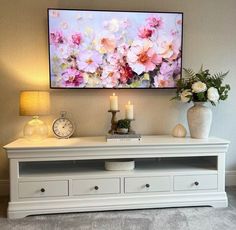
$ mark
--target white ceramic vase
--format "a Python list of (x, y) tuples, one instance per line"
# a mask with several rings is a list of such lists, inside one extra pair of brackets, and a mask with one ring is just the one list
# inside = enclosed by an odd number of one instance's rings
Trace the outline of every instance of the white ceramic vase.
[(209, 137), (210, 130), (212, 121), (212, 112), (210, 108), (204, 105), (204, 102), (194, 102), (194, 106), (190, 108), (189, 109), (187, 112), (187, 117), (190, 133), (191, 137), (194, 138), (205, 139)]

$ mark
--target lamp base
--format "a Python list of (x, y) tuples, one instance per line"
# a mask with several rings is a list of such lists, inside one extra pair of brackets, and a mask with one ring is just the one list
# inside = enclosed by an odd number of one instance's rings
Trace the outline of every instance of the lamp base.
[(41, 120), (40, 120), (38, 116), (34, 116), (33, 119), (28, 122), (25, 126), (23, 131), (24, 135), (25, 138), (31, 141), (40, 141), (48, 137), (48, 128), (46, 124)]

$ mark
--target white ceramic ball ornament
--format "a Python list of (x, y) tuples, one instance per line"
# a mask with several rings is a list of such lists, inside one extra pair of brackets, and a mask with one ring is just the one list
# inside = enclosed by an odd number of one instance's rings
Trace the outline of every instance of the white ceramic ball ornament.
[(186, 137), (187, 131), (185, 127), (181, 124), (177, 124), (172, 131), (172, 136), (182, 138), (182, 137)]

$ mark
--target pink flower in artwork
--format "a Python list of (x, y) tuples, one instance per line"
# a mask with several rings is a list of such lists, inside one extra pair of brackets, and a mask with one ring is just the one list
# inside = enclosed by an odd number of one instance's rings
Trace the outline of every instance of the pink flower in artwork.
[(123, 57), (120, 53), (116, 52), (112, 53), (107, 54), (107, 58), (106, 59), (108, 63), (109, 61), (109, 64), (114, 65), (120, 65), (121, 61), (122, 61)]
[(104, 66), (101, 78), (103, 86), (108, 87), (114, 87), (118, 85), (118, 81), (120, 77), (120, 74), (117, 68), (117, 66), (109, 65), (105, 65), (107, 66)]
[(117, 52), (120, 54), (124, 56), (127, 56), (127, 52), (129, 51), (130, 46), (128, 44), (124, 43), (123, 43), (117, 47)]
[(102, 63), (102, 58), (101, 53), (100, 55), (97, 51), (89, 50), (85, 50), (87, 51), (82, 51), (78, 57), (78, 61), (77, 62), (79, 69), (86, 72), (95, 73), (95, 72), (97, 69)]
[(180, 19), (179, 19), (175, 22), (179, 25), (181, 25), (182, 24), (182, 20)]
[(114, 52), (114, 51), (116, 47), (116, 41), (114, 35), (102, 35), (97, 41), (96, 47), (99, 52), (102, 53), (110, 53)]
[(72, 86), (70, 87), (76, 86), (80, 86), (84, 81), (83, 77), (80, 71), (75, 68), (68, 68), (62, 75), (64, 85), (67, 86)]
[[(107, 68), (111, 70), (113, 76), (113, 72), (118, 72), (119, 74), (119, 78), (121, 83), (126, 83), (129, 79), (133, 77), (133, 72), (129, 65), (127, 64), (126, 59), (126, 55), (127, 51), (126, 50), (126, 46), (122, 46), (117, 49), (117, 52), (110, 54), (107, 55), (107, 61), (109, 62), (110, 66), (113, 66), (113, 68)], [(106, 66), (105, 69), (107, 70)]]
[(178, 36), (180, 32), (177, 30), (173, 29), (170, 31), (170, 35), (174, 37), (174, 36)]
[(122, 45), (118, 46), (115, 52), (106, 54), (106, 59), (108, 63), (112, 65), (121, 66), (121, 65), (123, 66), (127, 63), (126, 59), (128, 50), (129, 50), (129, 46), (125, 44), (120, 44)]
[(163, 21), (161, 17), (157, 16), (152, 16), (146, 19), (147, 21), (149, 26), (152, 27), (160, 29), (163, 27)]
[(58, 46), (58, 44), (62, 44), (64, 42), (62, 32), (58, 31), (54, 32), (51, 32), (50, 35), (50, 43), (55, 45)]
[(54, 10), (50, 12), (50, 16), (55, 17), (53, 18), (58, 18), (60, 16), (60, 12), (58, 10)]
[(156, 42), (158, 43), (158, 52), (162, 57), (171, 61), (177, 59), (178, 56), (180, 52), (180, 48), (181, 44), (177, 39), (170, 39), (168, 40), (160, 41)]
[(137, 40), (133, 42), (129, 51), (128, 52), (127, 57), (127, 61), (132, 70), (138, 74), (145, 72), (153, 71), (156, 67), (156, 66), (162, 62), (162, 58), (156, 53), (153, 47), (153, 43), (149, 40), (148, 39), (145, 39), (141, 40)]
[(154, 77), (154, 86), (160, 88), (170, 87), (174, 87), (175, 85), (175, 83), (172, 76), (169, 76), (167, 77), (160, 74), (155, 76)]
[(108, 52), (113, 52), (116, 46), (115, 41), (114, 39), (104, 38), (103, 37), (100, 41), (101, 46)]
[(81, 34), (79, 33), (75, 33), (77, 34), (73, 34), (72, 37), (72, 42), (77, 45), (80, 45), (82, 38)]
[(138, 36), (141, 38), (150, 38), (152, 35), (154, 31), (148, 27), (141, 27), (139, 30)]
[(134, 74), (133, 73), (132, 69), (130, 68), (128, 64), (124, 65), (126, 66), (121, 66), (120, 69), (120, 82), (123, 83), (127, 83), (128, 80), (132, 78)]
[(56, 47), (54, 52), (55, 56), (56, 57), (57, 57), (63, 60), (64, 61), (63, 59), (66, 59), (72, 55), (76, 56), (76, 54), (78, 51), (79, 50), (75, 50), (74, 47), (69, 46), (71, 45), (67, 45), (69, 44), (65, 42), (59, 45), (55, 46)]

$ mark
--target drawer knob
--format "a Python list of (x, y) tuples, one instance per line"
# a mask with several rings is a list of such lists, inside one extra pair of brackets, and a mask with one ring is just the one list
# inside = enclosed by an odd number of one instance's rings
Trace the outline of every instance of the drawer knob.
[(97, 186), (95, 186), (94, 189), (97, 190), (100, 188)]
[(197, 181), (193, 183), (197, 186), (199, 185), (199, 182), (198, 183)]
[(150, 184), (146, 184), (145, 187), (148, 188), (150, 187)]
[(43, 193), (45, 192), (45, 189), (43, 188), (42, 187), (40, 191)]

